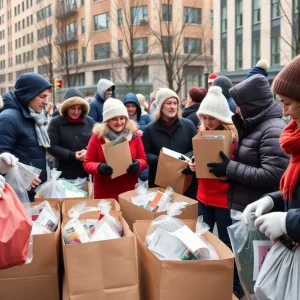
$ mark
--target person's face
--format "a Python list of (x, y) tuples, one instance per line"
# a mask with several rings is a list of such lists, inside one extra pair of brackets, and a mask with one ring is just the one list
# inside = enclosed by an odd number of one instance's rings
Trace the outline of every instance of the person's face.
[(173, 118), (177, 115), (178, 109), (178, 100), (176, 98), (172, 97), (165, 101), (162, 107), (161, 111), (163, 116), (167, 118)]
[(118, 116), (108, 120), (107, 122), (109, 126), (114, 132), (119, 133), (123, 130), (126, 124), (126, 117), (124, 116)]
[(204, 125), (207, 130), (214, 130), (219, 127), (222, 123), (221, 121), (211, 116), (205, 115), (201, 115), (201, 121), (202, 121)]
[(240, 107), (238, 106), (236, 106), (236, 114), (238, 114), (243, 120), (243, 118)]
[(68, 116), (73, 119), (77, 119), (81, 116), (82, 112), (82, 106), (80, 105), (74, 104), (76, 105), (73, 105), (69, 107), (68, 107), (66, 111)]
[(112, 97), (112, 88), (109, 88), (109, 90), (108, 88), (104, 94), (104, 96), (105, 100)]
[(37, 113), (39, 113), (43, 111), (45, 105), (47, 105), (48, 101), (48, 99), (50, 92), (48, 89), (44, 91), (39, 95), (32, 99), (29, 103), (29, 107), (35, 111)]
[(137, 110), (137, 108), (135, 104), (133, 103), (128, 103), (126, 104), (125, 105), (125, 106), (127, 109), (128, 114), (131, 116), (135, 114)]
[[(297, 117), (295, 115), (295, 106), (298, 104), (297, 101), (282, 95), (278, 95), (282, 104), (283, 110), (283, 115), (286, 117), (290, 115), (291, 115), (292, 118)], [(293, 117), (292, 117), (292, 113), (295, 116)], [(299, 112), (298, 113), (299, 115)]]

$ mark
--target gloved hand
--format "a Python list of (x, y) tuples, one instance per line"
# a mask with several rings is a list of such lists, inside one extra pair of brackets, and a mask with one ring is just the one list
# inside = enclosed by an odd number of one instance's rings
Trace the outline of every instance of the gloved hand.
[(113, 174), (113, 170), (110, 166), (105, 163), (101, 163), (98, 167), (98, 170), (99, 174), (104, 175), (105, 175), (109, 176)]
[(5, 178), (1, 175), (0, 176), (0, 198), (2, 198), (3, 194), (4, 186), (5, 182)]
[(17, 158), (13, 155), (7, 152), (0, 154), (0, 173), (5, 174), (11, 169), (9, 168), (16, 166), (18, 162), (18, 158)]
[(287, 233), (286, 226), (286, 219), (287, 213), (285, 212), (274, 212), (258, 217), (255, 222), (255, 226), (264, 234), (272, 240), (275, 240), (281, 236)]
[(132, 160), (132, 164), (128, 167), (127, 172), (128, 173), (135, 173), (139, 171), (140, 165), (138, 161), (134, 159)]
[(219, 154), (223, 161), (224, 162), (218, 163), (208, 163), (207, 166), (212, 169), (210, 169), (209, 172), (214, 174), (217, 177), (221, 177), (226, 176), (227, 167), (230, 161), (230, 160), (221, 150)]
[(182, 174), (189, 175), (193, 175), (195, 172), (191, 170), (190, 166), (188, 164), (187, 167), (181, 171)]
[(181, 160), (186, 161), (186, 158), (182, 155), (177, 159)]
[(243, 221), (245, 225), (248, 225), (248, 218), (250, 213), (253, 212), (254, 212), (256, 217), (260, 217), (263, 214), (268, 212), (273, 208), (274, 204), (273, 200), (271, 197), (267, 196), (264, 197), (250, 204), (244, 209), (242, 217)]

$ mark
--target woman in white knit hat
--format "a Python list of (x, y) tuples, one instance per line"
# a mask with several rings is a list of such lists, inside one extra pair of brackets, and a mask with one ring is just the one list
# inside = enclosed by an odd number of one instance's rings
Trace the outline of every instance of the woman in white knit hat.
[[(137, 133), (138, 128), (136, 123), (129, 119), (128, 113), (126, 108), (120, 100), (110, 98), (105, 101), (103, 109), (103, 123), (94, 125), (93, 134), (88, 145), (87, 151), (84, 162), (84, 167), (86, 171), (94, 176), (94, 198), (96, 199), (111, 198), (118, 199), (118, 195), (124, 192), (134, 189), (138, 179), (138, 173), (144, 170), (147, 166), (147, 161), (142, 141), (140, 137)], [(106, 163), (102, 147), (102, 145), (113, 140), (117, 143), (121, 142), (124, 136), (129, 142), (130, 151), (132, 156), (132, 164), (128, 166), (127, 173), (121, 176), (111, 179), (113, 169)]]

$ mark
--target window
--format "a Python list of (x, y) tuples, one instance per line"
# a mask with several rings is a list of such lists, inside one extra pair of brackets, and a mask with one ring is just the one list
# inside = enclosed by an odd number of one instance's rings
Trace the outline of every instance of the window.
[(118, 42), (118, 55), (119, 57), (123, 57), (123, 42), (124, 41), (120, 40)]
[[(144, 66), (142, 67), (134, 67), (134, 71), (135, 83), (139, 84), (148, 83), (149, 79), (148, 72), (148, 66)], [(131, 77), (131, 73), (129, 68), (127, 68), (127, 74), (128, 82), (130, 82), (132, 81)]]
[(5, 69), (5, 60), (1, 60), (3, 61), (0, 61), (0, 69)]
[(256, 24), (260, 23), (261, 18), (260, 14), (261, 6), (261, 0), (253, 0), (253, 7), (252, 20), (253, 24)]
[(50, 64), (46, 64), (38, 66), (38, 74), (43, 75), (48, 74), (46, 73), (50, 73)]
[(147, 54), (148, 52), (148, 38), (135, 38), (137, 39), (133, 39), (132, 42), (133, 51), (134, 55), (138, 55)]
[(106, 69), (105, 70), (101, 70), (95, 71), (93, 72), (94, 78), (94, 84), (98, 84), (99, 80), (102, 78), (110, 80), (111, 79), (110, 70)]
[(85, 63), (86, 61), (86, 47), (82, 47), (82, 63)]
[(173, 51), (173, 40), (172, 36), (163, 36), (162, 39), (162, 49), (164, 53), (172, 53)]
[(239, 28), (243, 26), (243, 1), (241, 0), (236, 0), (236, 28)]
[(184, 7), (184, 21), (185, 23), (196, 24), (201, 24), (202, 22), (202, 12), (200, 8)]
[(252, 45), (252, 65), (256, 65), (256, 64), (260, 59), (260, 41), (259, 39), (257, 40), (253, 40)]
[(22, 12), (24, 12), (25, 8), (25, 4), (23, 0), (22, 5)]
[(298, 4), (298, 0), (294, 0), (294, 8), (293, 9), (295, 14), (297, 14), (299, 10)]
[(140, 24), (142, 19), (148, 21), (148, 6), (134, 6), (136, 7), (131, 7), (131, 20), (132, 24)]
[(48, 45), (41, 47), (37, 49), (37, 57), (39, 58), (47, 56), (51, 56), (52, 52), (52, 47), (49, 43)]
[(85, 5), (85, 1), (83, 0), (81, 0), (81, 6), (84, 6)]
[(45, 39), (43, 38), (51, 37), (52, 35), (52, 25), (48, 25), (50, 26), (47, 26), (43, 28), (38, 30), (37, 32), (37, 36), (38, 40)]
[(201, 71), (199, 67), (195, 67), (189, 66), (184, 68), (185, 86), (185, 94), (188, 94), (188, 91), (193, 87), (197, 87), (201, 86)]
[(23, 36), (23, 46), (27, 45), (26, 44), (26, 36)]
[(221, 33), (227, 32), (227, 7), (225, 6), (224, 5), (221, 9)]
[(77, 35), (77, 22), (75, 22), (73, 23), (67, 24), (65, 27), (65, 33), (76, 33)]
[(123, 26), (123, 18), (122, 9), (118, 9), (118, 26)]
[(210, 10), (210, 25), (211, 27), (214, 26), (214, 14), (213, 10)]
[(162, 7), (162, 21), (167, 22), (172, 22), (172, 5), (170, 4), (163, 4)]
[(42, 20), (46, 19), (51, 16), (52, 16), (52, 6), (50, 5), (38, 11), (37, 12), (37, 20), (38, 22)]
[(94, 60), (106, 59), (110, 58), (110, 43), (104, 43), (102, 44), (98, 44), (94, 45)]
[(280, 0), (272, 0), (271, 7), (271, 11), (272, 19), (275, 19), (280, 17)]
[[(84, 86), (85, 84), (85, 73), (79, 73), (77, 74), (70, 74), (68, 80), (69, 78), (70, 86)], [(65, 87), (69, 87), (67, 77), (65, 76), (63, 76), (63, 79), (65, 83)]]
[(226, 71), (227, 69), (227, 47), (225, 46), (226, 47), (222, 47), (221, 50), (221, 69), (222, 71)]
[(9, 58), (8, 61), (8, 66), (11, 67), (13, 66), (13, 58)]
[(9, 82), (13, 81), (13, 73), (8, 73), (8, 80)]
[(195, 38), (184, 38), (184, 53), (187, 54), (201, 54), (201, 39)]
[(280, 37), (278, 36), (273, 36), (271, 40), (271, 64), (273, 65), (280, 64)]
[(105, 13), (103, 14), (95, 15), (94, 18), (94, 31), (102, 30), (110, 28), (109, 27), (109, 22), (110, 20), (109, 13)]
[(243, 54), (242, 43), (238, 43), (237, 45), (236, 43), (236, 69), (242, 69), (243, 67)]
[(81, 33), (84, 34), (85, 32), (85, 19), (83, 19), (85, 18), (81, 19)]
[(212, 40), (210, 40), (210, 55), (213, 56), (214, 50), (214, 41)]
[(68, 64), (68, 66), (74, 65), (78, 63), (78, 51), (77, 49), (73, 49), (68, 51), (66, 52), (68, 53), (62, 52), (61, 55), (61, 65), (65, 66), (67, 62)]

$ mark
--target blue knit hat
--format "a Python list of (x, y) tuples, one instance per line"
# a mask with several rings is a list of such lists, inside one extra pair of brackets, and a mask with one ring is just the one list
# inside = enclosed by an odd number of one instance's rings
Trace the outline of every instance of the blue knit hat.
[(264, 77), (268, 78), (268, 73), (267, 71), (269, 67), (269, 63), (265, 60), (259, 60), (256, 65), (256, 66), (253, 67), (244, 78), (244, 80), (254, 75), (259, 74), (263, 75)]
[(46, 90), (52, 88), (52, 84), (39, 74), (32, 72), (27, 72), (29, 73), (24, 73), (19, 76), (15, 84), (14, 91), (14, 93), (18, 100), (21, 105), (26, 108), (29, 104), (29, 102)]

